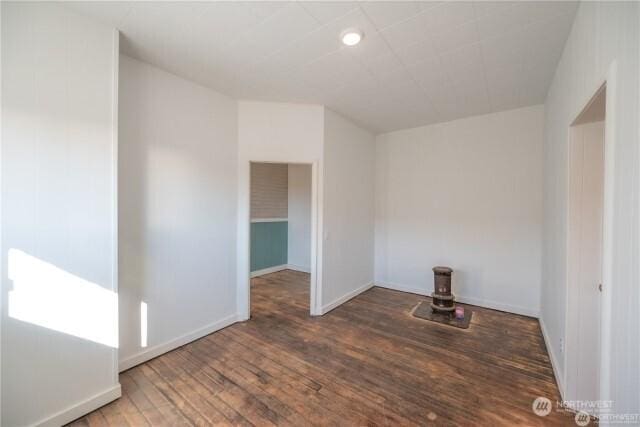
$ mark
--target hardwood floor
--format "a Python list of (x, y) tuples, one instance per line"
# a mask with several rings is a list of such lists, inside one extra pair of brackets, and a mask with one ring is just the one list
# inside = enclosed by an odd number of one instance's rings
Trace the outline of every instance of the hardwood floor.
[(378, 288), (372, 288), (322, 317), (309, 318), (308, 274), (288, 270), (252, 279), (252, 317), (250, 321), (233, 325), (122, 373), (120, 377), (123, 393), (122, 398), (74, 422), (73, 426), (214, 425), (478, 425), (575, 425), (572, 415), (554, 411), (544, 418), (536, 416), (530, 408), (536, 396), (545, 396), (555, 404), (559, 396), (537, 319), (475, 307), (471, 328), (463, 330), (414, 318), (409, 313), (425, 297)]

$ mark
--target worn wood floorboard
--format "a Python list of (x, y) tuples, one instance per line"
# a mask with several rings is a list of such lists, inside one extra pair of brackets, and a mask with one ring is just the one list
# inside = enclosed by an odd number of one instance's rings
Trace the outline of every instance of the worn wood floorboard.
[(560, 398), (537, 319), (470, 306), (474, 313), (470, 329), (463, 330), (411, 317), (411, 311), (425, 297), (374, 287), (322, 317), (309, 317), (309, 274), (287, 270), (252, 279), (252, 317), (250, 321), (236, 324), (131, 369), (121, 374), (123, 397), (74, 422), (72, 426), (140, 426), (275, 425), (292, 426), (315, 425), (390, 425), (575, 425), (572, 415), (555, 411), (542, 419), (532, 412), (531, 405), (536, 396), (546, 396), (554, 403)]

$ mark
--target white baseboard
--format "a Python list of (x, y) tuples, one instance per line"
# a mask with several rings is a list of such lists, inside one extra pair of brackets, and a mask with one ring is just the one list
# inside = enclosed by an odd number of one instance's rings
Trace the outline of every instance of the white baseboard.
[(383, 282), (375, 282), (375, 286), (393, 290), (404, 292), (411, 293), (424, 296), (430, 296), (430, 291), (425, 290), (427, 289), (420, 288), (404, 285), (400, 285), (395, 283)]
[(539, 322), (546, 347), (551, 363), (556, 381), (562, 400), (566, 399), (565, 398), (565, 391), (564, 378), (562, 374), (559, 369), (558, 360), (555, 355), (554, 348), (551, 344), (551, 341), (547, 331), (547, 329), (543, 320), (540, 316)]
[[(41, 427), (58, 427), (62, 425), (65, 425), (121, 397), (121, 387), (119, 383), (118, 384), (100, 393), (78, 403), (53, 415), (34, 424), (34, 426)], [(26, 401), (25, 404), (29, 405)]]
[[(489, 300), (472, 297), (467, 297), (462, 295), (456, 294), (456, 300), (462, 303), (474, 305), (481, 307), (537, 318), (539, 317), (539, 310), (536, 310), (524, 307), (502, 303)], [(431, 290), (409, 286), (386, 282), (376, 282), (374, 286), (405, 292), (426, 296), (431, 296)]]
[(293, 264), (287, 264), (286, 267), (287, 269), (297, 271), (306, 273), (310, 273), (310, 268)]
[(282, 265), (281, 265), (270, 267), (263, 269), (254, 271), (250, 273), (250, 277), (252, 278), (284, 270), (288, 268), (288, 264), (284, 264)]
[(284, 264), (275, 266), (251, 272), (250, 276), (251, 278), (273, 273), (287, 269), (306, 273), (310, 273), (310, 268), (296, 265), (292, 264)]
[(181, 346), (210, 334), (237, 322), (238, 318), (235, 313), (218, 321), (169, 341), (146, 349), (134, 355), (124, 358), (119, 361), (119, 371), (122, 372)]
[(320, 315), (323, 315), (334, 309), (363, 292), (369, 289), (374, 286), (374, 282), (370, 282), (336, 299), (330, 303), (322, 306)]
[(460, 295), (456, 295), (456, 300), (462, 303), (479, 306), (482, 307), (526, 316), (535, 318), (539, 318), (539, 310), (513, 305), (488, 300), (462, 296)]

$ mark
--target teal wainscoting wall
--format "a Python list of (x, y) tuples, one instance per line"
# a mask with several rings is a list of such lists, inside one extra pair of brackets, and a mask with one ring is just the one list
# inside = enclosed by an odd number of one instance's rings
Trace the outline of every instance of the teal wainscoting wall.
[(271, 267), (287, 264), (288, 250), (288, 225), (287, 221), (280, 221), (276, 222), (251, 222), (251, 244), (250, 263), (252, 272)]

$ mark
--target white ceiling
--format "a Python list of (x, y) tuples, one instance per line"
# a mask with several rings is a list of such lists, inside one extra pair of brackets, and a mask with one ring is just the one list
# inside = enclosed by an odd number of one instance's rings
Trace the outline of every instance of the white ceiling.
[[(412, 127), (541, 103), (544, 99), (573, 21), (577, 3), (560, 1), (536, 2), (239, 2), (72, 2), (67, 6), (122, 30), (121, 49), (125, 53), (236, 98), (323, 104), (376, 132)], [(364, 31), (364, 40), (355, 47), (342, 46), (338, 36), (342, 30), (354, 27)]]

